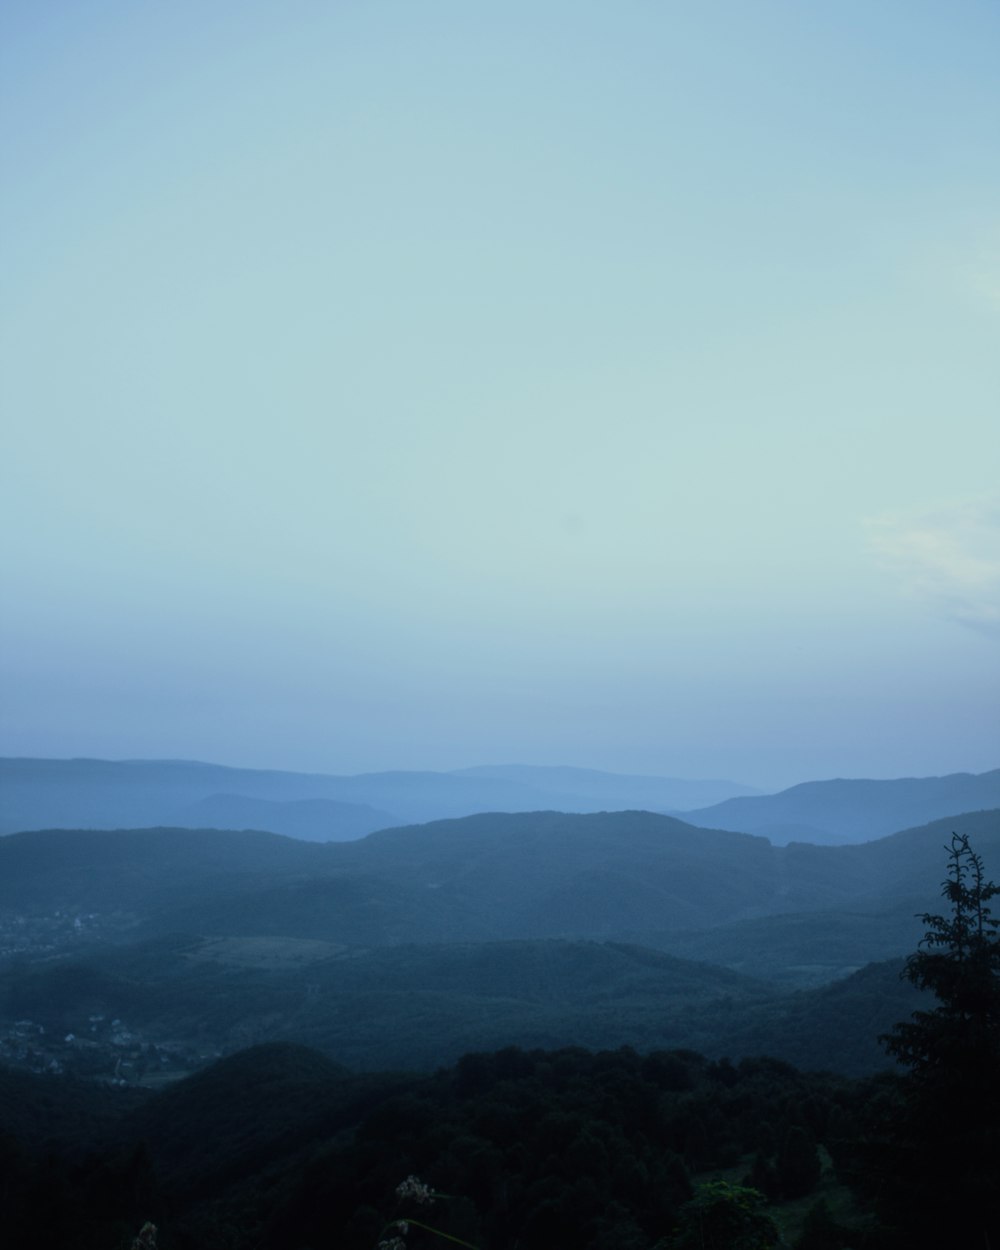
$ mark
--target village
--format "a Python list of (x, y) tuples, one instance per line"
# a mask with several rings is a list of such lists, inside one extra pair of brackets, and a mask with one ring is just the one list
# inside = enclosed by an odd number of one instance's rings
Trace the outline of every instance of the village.
[(153, 1042), (117, 1018), (111, 1019), (99, 1014), (86, 1018), (75, 1031), (53, 1030), (30, 1018), (0, 1023), (0, 1063), (37, 1073), (60, 1074), (106, 1082), (118, 1086), (159, 1086), (177, 1079), (216, 1056), (196, 1054), (184, 1046)]
[[(174, 1080), (218, 1056), (216, 1052), (200, 1055), (184, 1044), (151, 1038), (118, 1016), (105, 1012), (81, 1012), (78, 1019), (41, 1003), (30, 1011), (22, 1010), (24, 1004), (0, 999), (0, 1063), (37, 1073), (62, 1074), (124, 1086), (158, 1086)], [(48, 915), (0, 914), (0, 966), (32, 966), (61, 958), (106, 937), (111, 930), (122, 928), (122, 918), (55, 911)]]

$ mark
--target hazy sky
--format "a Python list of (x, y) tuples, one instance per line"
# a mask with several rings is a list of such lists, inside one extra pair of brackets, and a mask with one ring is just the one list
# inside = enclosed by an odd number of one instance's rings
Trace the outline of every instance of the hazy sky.
[(1000, 765), (1000, 9), (994, 0), (661, 0), (327, 0), (9, 0), (0, 8), (2, 181), (2, 753), (187, 758), (340, 772), (501, 762), (564, 763), (780, 786), (813, 777), (919, 775)]

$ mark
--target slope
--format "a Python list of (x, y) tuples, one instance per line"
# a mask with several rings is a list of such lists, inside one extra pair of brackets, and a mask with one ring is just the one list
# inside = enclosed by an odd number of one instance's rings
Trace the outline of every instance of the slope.
[(1000, 768), (981, 774), (959, 773), (941, 777), (888, 780), (838, 780), (807, 782), (773, 795), (734, 797), (712, 806), (684, 813), (684, 820), (699, 827), (731, 829), (765, 836), (778, 845), (795, 840), (831, 844), (862, 842), (951, 815), (1000, 808)]
[[(370, 829), (492, 811), (520, 812), (552, 808), (581, 812), (615, 808), (691, 806), (748, 790), (729, 782), (685, 783), (656, 778), (637, 778), (573, 769), (474, 769), (450, 773), (400, 771), (344, 776), (233, 768), (190, 761), (5, 759), (0, 760), (0, 834), (40, 828), (107, 828), (158, 825), (193, 827), (216, 824), (259, 827), (290, 835), (356, 837)], [(349, 809), (317, 809), (318, 820), (305, 829), (302, 810), (292, 806), (302, 802), (347, 804)], [(234, 802), (259, 806), (233, 809)], [(219, 811), (201, 806), (214, 803)]]
[(942, 846), (953, 829), (971, 834), (990, 872), (1000, 856), (1000, 819), (995, 812), (965, 815), (858, 846), (829, 847), (794, 844), (779, 849), (749, 834), (694, 828), (672, 818), (642, 812), (575, 815), (540, 813), (478, 816), (374, 833), (359, 841), (316, 845), (265, 833), (207, 830), (43, 831), (0, 838), (0, 910), (13, 914), (97, 916), (133, 925), (138, 933), (179, 933), (306, 938), (357, 946), (531, 938), (622, 938), (639, 941), (772, 916), (835, 910), (887, 911), (904, 904), (916, 912), (935, 904)]

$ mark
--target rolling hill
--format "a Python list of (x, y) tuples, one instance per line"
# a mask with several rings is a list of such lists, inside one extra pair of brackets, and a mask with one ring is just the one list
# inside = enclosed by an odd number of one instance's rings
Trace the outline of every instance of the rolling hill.
[(886, 912), (903, 905), (920, 912), (936, 904), (943, 863), (942, 847), (953, 829), (970, 833), (990, 872), (1000, 857), (1000, 817), (994, 812), (954, 817), (870, 843), (838, 847), (797, 844), (779, 848), (753, 835), (695, 828), (673, 818), (640, 812), (573, 815), (543, 812), (478, 816), (374, 833), (359, 841), (318, 845), (271, 834), (212, 830), (40, 831), (0, 838), (0, 908), (10, 913), (115, 915), (145, 934), (176, 932), (299, 937), (363, 946), (420, 942), (509, 940), (522, 938), (663, 939), (664, 934), (704, 930), (773, 916), (828, 911)]
[(0, 1025), (28, 1020), (58, 1039), (118, 1018), (150, 1045), (208, 1056), (266, 1040), (303, 1042), (350, 1066), (432, 1067), (470, 1050), (503, 1046), (690, 1047), (711, 1055), (769, 1053), (800, 1063), (860, 1071), (882, 1061), (873, 1036), (906, 1012), (908, 989), (898, 981), (898, 964), (882, 975), (862, 965), (907, 954), (921, 933), (913, 913), (937, 909), (950, 832), (968, 833), (993, 877), (1000, 862), (1000, 812), (961, 815), (857, 846), (773, 846), (761, 837), (692, 826), (647, 812), (577, 815), (542, 813), (483, 815), (377, 832), (357, 841), (319, 845), (261, 832), (171, 829), (34, 831), (0, 838)]
[(626, 776), (579, 769), (504, 767), (460, 770), (452, 773), (399, 771), (346, 776), (232, 768), (198, 762), (139, 760), (134, 761), (5, 759), (0, 760), (0, 834), (43, 828), (122, 828), (148, 826), (255, 828), (323, 841), (357, 838), (374, 829), (491, 811), (525, 812), (552, 808), (573, 812), (629, 808), (681, 809), (749, 792), (751, 788), (724, 781), (691, 782), (667, 778)]
[(807, 782), (772, 795), (734, 797), (708, 807), (684, 812), (685, 821), (700, 827), (729, 829), (765, 836), (777, 845), (797, 841), (825, 844), (840, 844), (867, 841), (945, 817), (1000, 807), (1000, 768), (981, 774), (958, 773), (940, 777), (891, 780), (836, 780)]

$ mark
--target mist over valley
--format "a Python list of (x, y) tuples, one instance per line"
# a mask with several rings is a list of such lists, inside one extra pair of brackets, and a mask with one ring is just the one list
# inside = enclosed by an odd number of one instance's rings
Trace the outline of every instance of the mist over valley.
[[(36, 828), (0, 838), (0, 921), (5, 1054), (40, 1069), (80, 1067), (73, 1044), (35, 1046), (33, 1060), (15, 1037), (17, 1020), (37, 1022), (52, 1040), (74, 1033), (89, 1044), (90, 1019), (123, 1020), (150, 1045), (171, 1043), (188, 1057), (172, 1074), (252, 1042), (291, 1040), (317, 1046), (347, 1066), (433, 1066), (476, 1048), (519, 1044), (685, 1046), (713, 1055), (764, 1052), (851, 1072), (883, 1065), (869, 1018), (842, 1017), (833, 1032), (822, 1027), (826, 984), (881, 977), (879, 1016), (887, 1028), (899, 1004), (898, 964), (920, 937), (919, 915), (936, 904), (941, 847), (955, 830), (972, 836), (989, 871), (999, 853), (1000, 772), (891, 782), (818, 782), (771, 796), (728, 798), (709, 812), (793, 811), (839, 844), (775, 843), (761, 835), (699, 825), (651, 811), (478, 811), (507, 787), (521, 803), (547, 793), (540, 784), (578, 779), (577, 803), (683, 791), (679, 782), (568, 770), (475, 770), (487, 777), (394, 773), (347, 779), (237, 770), (193, 763), (5, 760), (0, 767), (7, 821), (24, 819)], [(326, 797), (333, 791), (384, 805), (390, 799), (471, 809), (468, 814), (343, 838), (343, 800)], [(157, 817), (175, 812), (274, 813), (286, 831), (160, 825)], [(72, 828), (73, 805), (92, 822), (144, 812), (153, 818), (145, 827)], [(924, 820), (884, 837), (855, 840), (899, 811)], [(785, 1019), (787, 1013), (812, 1022), (812, 1053)], [(307, 838), (288, 836), (303, 808), (315, 822)], [(220, 774), (244, 790), (213, 804)], [(85, 1055), (91, 1066), (119, 1062), (108, 1048)], [(498, 774), (528, 771), (537, 785), (534, 791)], [(737, 788), (730, 783), (692, 783), (693, 792)], [(38, 828), (59, 812), (71, 827)]]
[(998, 6), (990, 3), (580, 2), (283, 3), (4, 0), (0, 7), (0, 1021), (0, 1247), (11, 1250), (1000, 1250), (1000, 270)]

